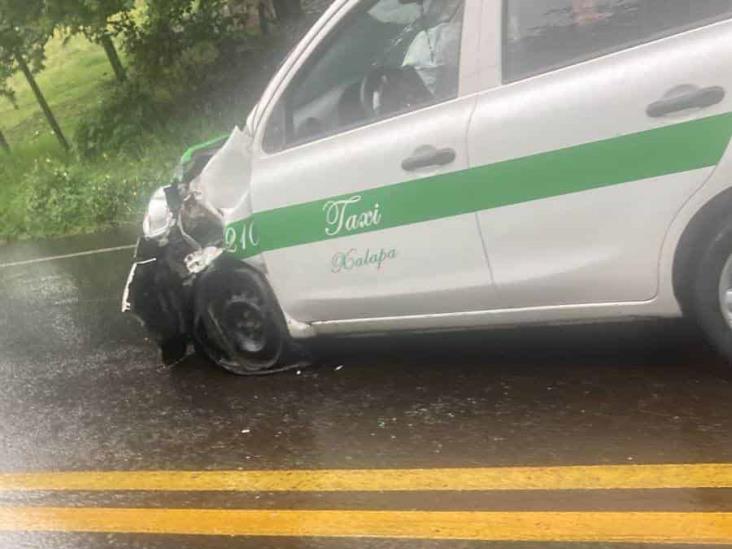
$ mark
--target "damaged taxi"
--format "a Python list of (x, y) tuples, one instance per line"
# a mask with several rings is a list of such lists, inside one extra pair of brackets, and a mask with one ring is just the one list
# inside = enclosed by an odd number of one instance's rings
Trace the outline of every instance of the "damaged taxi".
[(306, 340), (317, 336), (415, 330), (471, 329), (528, 324), (687, 316), (694, 319), (723, 354), (732, 354), (732, 0), (336, 0), (286, 59), (246, 121), (225, 138), (204, 144), (186, 153), (172, 182), (152, 195), (122, 307), (138, 316), (160, 343), (166, 363), (179, 359), (190, 345), (237, 375), (272, 373), (308, 362)]

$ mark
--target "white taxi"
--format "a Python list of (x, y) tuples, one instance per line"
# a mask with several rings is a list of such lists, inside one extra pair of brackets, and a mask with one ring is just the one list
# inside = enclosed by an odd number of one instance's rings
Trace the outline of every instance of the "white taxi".
[[(177, 224), (190, 239), (180, 208), (192, 196), (219, 220), (221, 242), (203, 242), (188, 255), (190, 293), (180, 307), (191, 315), (174, 333), (180, 347), (183, 334), (223, 366), (238, 373), (265, 373), (296, 363), (300, 340), (323, 334), (347, 334), (401, 330), (467, 329), (623, 318), (693, 316), (722, 351), (732, 358), (732, 95), (732, 0), (336, 0), (287, 58), (242, 129), (236, 131), (156, 220), (165, 231)], [(160, 243), (160, 232), (148, 231), (144, 240)]]

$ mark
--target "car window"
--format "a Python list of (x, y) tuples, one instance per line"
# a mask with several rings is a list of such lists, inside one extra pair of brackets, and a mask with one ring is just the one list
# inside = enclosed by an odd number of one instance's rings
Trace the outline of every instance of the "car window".
[(463, 0), (377, 0), (367, 2), (354, 9), (324, 41), (291, 82), (273, 110), (265, 132), (264, 147), (269, 153), (291, 145), (307, 142), (351, 128), (451, 98), (457, 94), (463, 9)]
[(504, 32), (504, 81), (513, 81), (568, 65), (732, 16), (732, 0), (506, 0)]

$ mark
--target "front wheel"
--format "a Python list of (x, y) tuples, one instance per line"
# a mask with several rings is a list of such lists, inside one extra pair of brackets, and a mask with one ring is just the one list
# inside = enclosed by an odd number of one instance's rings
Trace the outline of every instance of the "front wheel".
[(195, 290), (194, 325), (194, 337), (196, 348), (220, 366), (237, 375), (263, 375), (305, 366), (306, 362), (303, 351), (290, 338), (284, 318), (269, 287), (259, 274), (243, 265), (209, 273), (197, 282)]
[(699, 260), (694, 267), (696, 273), (692, 279), (692, 290), (690, 296), (689, 311), (694, 317), (710, 341), (728, 360), (732, 361), (732, 221), (729, 221), (719, 229), (700, 254)]

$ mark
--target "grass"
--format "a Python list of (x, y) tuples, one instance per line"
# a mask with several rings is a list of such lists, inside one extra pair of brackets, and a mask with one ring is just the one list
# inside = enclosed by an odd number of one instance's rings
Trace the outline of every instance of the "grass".
[[(16, 92), (16, 106), (0, 98), (0, 126), (12, 149), (11, 155), (0, 152), (0, 239), (28, 236), (42, 236), (58, 232), (53, 230), (28, 230), (28, 219), (32, 213), (27, 211), (25, 193), (30, 173), (34, 171), (37, 165), (47, 162), (65, 163), (71, 161), (52, 132), (42, 112), (30, 87), (22, 74), (18, 73), (11, 80), (11, 85)], [(102, 48), (77, 35), (66, 41), (57, 35), (48, 43), (46, 68), (35, 77), (68, 140), (72, 135), (83, 115), (100, 103), (114, 84), (113, 73)], [(75, 227), (66, 232), (72, 232), (91, 227)]]
[[(112, 71), (102, 48), (77, 35), (65, 43), (62, 37), (56, 36), (47, 45), (47, 67), (36, 76), (38, 83), (67, 136), (72, 135), (77, 123), (86, 110), (103, 99), (109, 86), (113, 85)], [(45, 136), (53, 136), (29, 86), (22, 75), (18, 72), (11, 81), (11, 85), (17, 92), (17, 109), (8, 102), (0, 100), (0, 126), (10, 143), (25, 148), (38, 142), (39, 152), (46, 153), (56, 145)]]
[[(0, 126), (12, 149), (10, 156), (0, 149), (0, 241), (17, 238), (50, 236), (93, 230), (109, 224), (128, 221), (137, 217), (151, 188), (165, 183), (176, 160), (187, 146), (225, 132), (220, 120), (218, 126), (200, 115), (174, 121), (156, 135), (141, 136), (138, 148), (143, 153), (134, 155), (104, 156), (92, 161), (83, 161), (65, 152), (54, 136), (29, 86), (22, 75), (17, 74), (11, 83), (17, 94), (17, 108), (0, 98)], [(46, 68), (36, 76), (37, 81), (68, 140), (72, 140), (77, 125), (109, 96), (116, 85), (111, 67), (102, 48), (79, 35), (66, 41), (61, 37), (55, 37), (48, 43)], [(99, 192), (100, 181), (111, 200), (128, 202), (113, 208), (95, 203), (93, 195), (80, 198), (79, 191)], [(51, 184), (67, 187), (54, 204), (42, 202), (40, 192), (48, 192)], [(75, 201), (98, 207), (96, 212), (75, 211), (67, 202)], [(70, 219), (54, 219), (56, 211)]]

